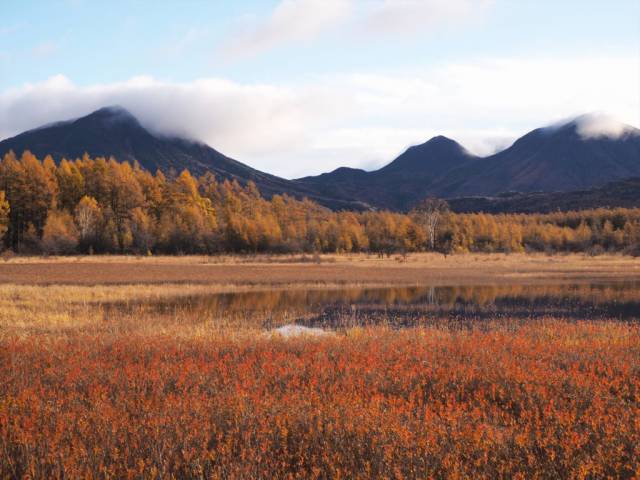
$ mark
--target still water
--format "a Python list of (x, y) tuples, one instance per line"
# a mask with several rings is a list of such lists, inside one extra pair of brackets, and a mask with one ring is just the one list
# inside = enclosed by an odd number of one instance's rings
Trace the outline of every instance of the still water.
[(640, 319), (640, 282), (597, 282), (577, 284), (415, 287), (395, 287), (373, 288), (363, 287), (292, 289), (278, 289), (170, 297), (145, 304), (111, 305), (119, 309), (139, 308), (161, 315), (182, 315), (204, 319), (221, 318), (251, 321), (268, 329), (285, 324), (334, 329), (383, 324), (399, 328), (445, 322), (460, 325), (497, 320), (529, 321), (549, 317), (568, 319), (635, 321)]

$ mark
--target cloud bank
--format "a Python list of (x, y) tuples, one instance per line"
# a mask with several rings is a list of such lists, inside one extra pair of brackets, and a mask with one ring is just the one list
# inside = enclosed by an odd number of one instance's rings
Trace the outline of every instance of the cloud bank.
[[(607, 111), (621, 121), (636, 126), (640, 124), (640, 94), (637, 89), (640, 79), (632, 58), (604, 58), (531, 60), (499, 59), (441, 65), (424, 71), (400, 73), (340, 74), (314, 77), (303, 82), (276, 84), (240, 83), (221, 78), (208, 78), (185, 82), (166, 82), (149, 77), (136, 77), (119, 83), (79, 86), (61, 74), (42, 82), (0, 92), (0, 139), (46, 123), (82, 116), (102, 106), (117, 104), (129, 109), (147, 127), (159, 133), (185, 135), (204, 141), (225, 154), (263, 170), (290, 178), (329, 171), (339, 166), (374, 168), (388, 162), (410, 145), (424, 142), (433, 135), (443, 134), (455, 139), (475, 153), (486, 154), (506, 146), (517, 137), (554, 119), (573, 117), (589, 111)], [(586, 134), (613, 128), (601, 120), (585, 126)]]

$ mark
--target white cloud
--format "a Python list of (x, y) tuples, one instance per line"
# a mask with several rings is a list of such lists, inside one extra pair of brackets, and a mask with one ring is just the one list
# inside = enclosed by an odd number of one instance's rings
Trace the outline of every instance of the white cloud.
[(349, 15), (352, 0), (281, 0), (269, 17), (265, 20), (250, 26), (245, 26), (243, 30), (229, 38), (223, 48), (223, 53), (230, 57), (241, 56), (251, 56), (283, 44), (311, 40), (323, 32), (337, 25)]
[(284, 84), (244, 84), (218, 78), (210, 78), (180, 83), (159, 81), (150, 77), (138, 77), (119, 83), (78, 87), (61, 74), (46, 81), (0, 92), (0, 139), (49, 122), (80, 116), (105, 105), (119, 104), (130, 110), (145, 125), (158, 132), (184, 134), (203, 140), (223, 153), (262, 170), (289, 177), (320, 173), (341, 166), (373, 168), (389, 161), (411, 144), (422, 143), (432, 136), (442, 134), (453, 138), (475, 153), (490, 153), (530, 130), (548, 124), (552, 120), (595, 111), (606, 111), (625, 123), (640, 126), (640, 76), (632, 58), (603, 58), (524, 60), (503, 59), (441, 65), (432, 69), (402, 74), (348, 74), (316, 77), (304, 82)]
[(618, 138), (633, 130), (630, 126), (619, 121), (615, 118), (609, 115), (602, 113), (593, 113), (580, 116), (576, 120), (578, 134), (585, 138), (597, 138), (601, 137)]
[(378, 0), (370, 3), (372, 9), (365, 15), (364, 24), (366, 29), (375, 34), (387, 33), (400, 34), (412, 33), (436, 27), (442, 27), (469, 21), (484, 13), (493, 2), (493, 0)]

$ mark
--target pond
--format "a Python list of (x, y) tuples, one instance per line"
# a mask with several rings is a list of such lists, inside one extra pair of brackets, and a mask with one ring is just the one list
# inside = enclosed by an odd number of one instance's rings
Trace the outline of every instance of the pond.
[(186, 316), (203, 320), (214, 318), (237, 319), (255, 322), (268, 330), (287, 323), (316, 328), (335, 329), (372, 325), (386, 325), (399, 328), (447, 322), (454, 326), (463, 326), (498, 320), (522, 322), (551, 317), (572, 320), (601, 320), (634, 321), (640, 319), (640, 282), (604, 282), (564, 284), (450, 286), (428, 287), (421, 286), (318, 288), (275, 289), (169, 297), (146, 302), (105, 305), (107, 313), (111, 308), (131, 310), (138, 309), (164, 316)]

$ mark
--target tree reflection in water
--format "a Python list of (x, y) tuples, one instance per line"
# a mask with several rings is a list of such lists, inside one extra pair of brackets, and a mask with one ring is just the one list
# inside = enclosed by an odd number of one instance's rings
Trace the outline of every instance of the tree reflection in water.
[(481, 321), (498, 321), (502, 318), (525, 321), (551, 317), (569, 319), (609, 319), (633, 321), (640, 318), (640, 282), (604, 282), (579, 284), (519, 285), (380, 287), (363, 287), (292, 289), (278, 289), (169, 297), (149, 302), (103, 304), (105, 311), (152, 313), (162, 317), (169, 316), (201, 320), (215, 318), (252, 322), (271, 329), (290, 322), (311, 327), (336, 328), (383, 324), (393, 327), (406, 327), (446, 322), (453, 327), (469, 325)]

